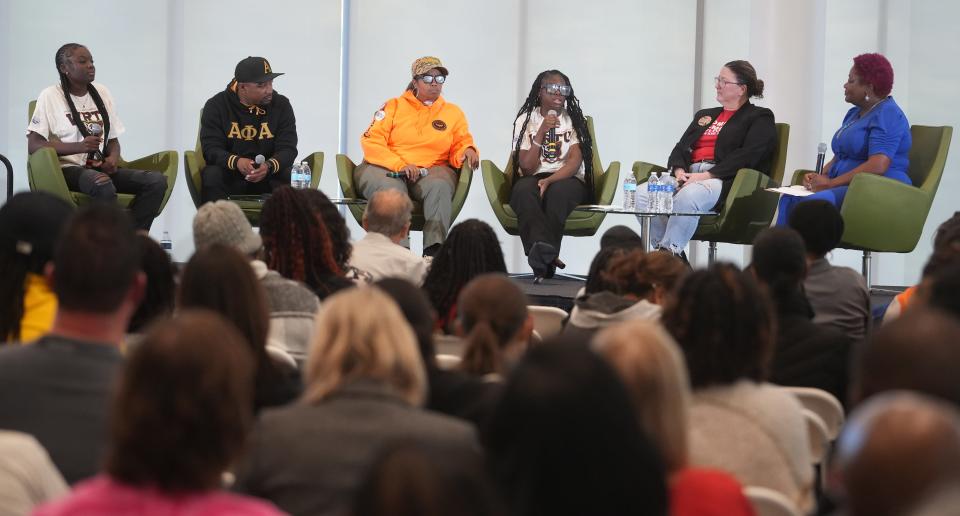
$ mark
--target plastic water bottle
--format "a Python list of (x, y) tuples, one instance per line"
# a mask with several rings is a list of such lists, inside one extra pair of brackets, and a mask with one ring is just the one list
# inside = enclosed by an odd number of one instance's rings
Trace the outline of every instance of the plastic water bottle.
[(660, 180), (657, 172), (653, 172), (648, 178), (647, 187), (647, 202), (646, 211), (655, 213), (659, 213), (660, 197)]
[(172, 255), (172, 249), (173, 245), (168, 231), (164, 231), (161, 238), (160, 242), (161, 248), (165, 250), (168, 255)]
[(301, 173), (301, 164), (294, 162), (291, 168), (290, 179), (290, 184), (292, 188), (296, 189), (300, 189), (302, 184)]
[(623, 182), (623, 191), (624, 195), (623, 200), (623, 210), (635, 210), (636, 206), (636, 194), (637, 184), (635, 176), (631, 173), (627, 173)]
[(662, 213), (669, 213), (673, 212), (673, 198), (676, 190), (677, 182), (674, 176), (666, 172), (661, 181), (663, 193), (663, 198)]
[(301, 162), (300, 169), (301, 188), (306, 189), (311, 187), (312, 179), (312, 172), (308, 163), (306, 160)]

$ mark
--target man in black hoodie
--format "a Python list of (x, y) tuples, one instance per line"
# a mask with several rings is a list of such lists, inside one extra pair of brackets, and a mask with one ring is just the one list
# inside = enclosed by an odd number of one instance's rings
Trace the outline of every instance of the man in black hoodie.
[[(202, 171), (202, 198), (204, 202), (219, 200), (231, 195), (241, 194), (245, 195), (269, 193), (276, 187), (290, 182), (290, 169), (297, 155), (297, 138), (295, 117), (289, 99), (273, 90), (273, 79), (283, 73), (274, 73), (267, 60), (261, 57), (248, 57), (237, 64), (234, 78), (225, 89), (207, 101), (202, 112), (200, 133), (201, 147), (206, 165)], [(257, 165), (256, 156), (263, 156), (263, 162)]]

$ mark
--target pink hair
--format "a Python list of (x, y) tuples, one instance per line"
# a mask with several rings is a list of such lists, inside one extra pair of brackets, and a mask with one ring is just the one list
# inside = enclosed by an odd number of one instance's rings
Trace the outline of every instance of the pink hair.
[(894, 73), (890, 63), (883, 55), (876, 53), (867, 53), (856, 56), (853, 60), (855, 70), (862, 81), (872, 86), (876, 94), (880, 97), (886, 97), (891, 92), (894, 79)]

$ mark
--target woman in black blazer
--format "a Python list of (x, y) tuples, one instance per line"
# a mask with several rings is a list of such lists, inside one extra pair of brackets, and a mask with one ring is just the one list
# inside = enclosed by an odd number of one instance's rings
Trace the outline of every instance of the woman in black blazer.
[[(674, 197), (673, 211), (709, 211), (722, 202), (738, 170), (745, 167), (768, 172), (774, 148), (777, 144), (774, 116), (771, 110), (749, 103), (751, 97), (762, 97), (764, 84), (749, 61), (738, 60), (725, 63), (715, 81), (716, 97), (721, 106), (698, 111), (670, 155), (668, 165), (679, 185)], [(698, 217), (673, 217), (662, 216), (654, 218), (651, 224), (651, 242), (657, 247), (671, 252), (686, 260), (684, 250), (697, 228)], [(638, 206), (645, 206), (646, 189), (639, 189)]]

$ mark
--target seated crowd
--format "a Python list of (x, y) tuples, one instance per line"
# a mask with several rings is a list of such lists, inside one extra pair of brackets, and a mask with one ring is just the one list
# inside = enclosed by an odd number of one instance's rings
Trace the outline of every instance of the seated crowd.
[[(416, 60), (406, 92), (382, 105), (362, 139), (365, 157), (354, 176), (368, 201), (362, 223), (366, 236), (355, 240), (331, 200), (315, 188), (294, 189), (283, 175), (296, 155), (295, 121), (288, 100), (271, 89), (275, 74), (265, 59), (250, 57), (238, 64), (234, 79), (204, 107), (201, 139), (208, 165), (203, 177), (204, 200), (193, 221), (194, 254), (181, 269), (144, 233), (155, 214), (160, 181), (130, 186), (149, 172), (128, 169), (111, 180), (90, 166), (117, 169), (121, 126), (110, 97), (93, 85), (92, 56), (76, 43), (56, 53), (61, 83), (45, 92), (40, 110), (71, 109), (90, 92), (106, 126), (107, 144), (82, 128), (72, 143), (47, 142), (43, 115), (32, 121), (31, 145), (75, 157), (70, 181), (102, 201), (129, 187), (138, 197), (130, 215), (112, 202), (92, 202), (74, 212), (62, 200), (45, 193), (18, 193), (0, 212), (0, 514), (79, 514), (579, 516), (594, 515), (753, 516), (759, 499), (780, 503), (799, 514), (942, 514), (960, 500), (960, 403), (960, 212), (941, 226), (921, 282), (896, 304), (897, 319), (873, 329), (869, 292), (860, 277), (827, 261), (844, 230), (838, 207), (853, 175), (865, 171), (903, 180), (904, 141), (887, 141), (887, 153), (865, 159), (843, 154), (863, 134), (862, 117), (901, 131), (905, 120), (891, 97), (876, 54), (857, 56), (845, 91), (851, 110), (825, 177), (807, 177), (816, 199), (782, 201), (780, 224), (757, 235), (749, 267), (720, 263), (692, 271), (684, 252), (697, 220), (663, 216), (654, 226), (656, 250), (645, 252), (635, 232), (620, 225), (607, 231), (562, 330), (551, 335), (539, 333), (530, 301), (508, 272), (494, 228), (477, 218), (452, 224), (450, 201), (460, 167), (476, 167), (479, 158), (462, 111), (439, 96), (449, 71), (433, 56)], [(560, 221), (593, 192), (592, 137), (567, 75), (553, 69), (538, 76), (514, 127), (515, 203), (526, 255), (538, 282), (562, 269)], [(678, 178), (688, 183), (676, 197), (686, 210), (708, 209), (724, 199), (737, 168), (768, 165), (775, 142), (772, 111), (748, 103), (763, 92), (763, 83), (746, 61), (731, 61), (714, 81), (721, 107), (698, 112), (669, 161)], [(257, 145), (217, 130), (237, 120), (271, 134), (267, 159), (246, 157)], [(267, 193), (256, 232), (229, 195)], [(415, 209), (423, 209), (425, 257), (406, 248)], [(429, 145), (416, 141), (412, 123), (434, 117)], [(833, 419), (819, 409), (834, 406)]]

